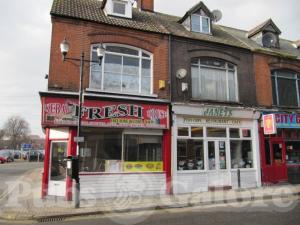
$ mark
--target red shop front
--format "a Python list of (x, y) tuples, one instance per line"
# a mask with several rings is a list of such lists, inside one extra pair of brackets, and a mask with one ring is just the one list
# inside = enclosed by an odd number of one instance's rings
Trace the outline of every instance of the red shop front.
[[(264, 123), (262, 123), (262, 127), (260, 130), (260, 140), (261, 158), (262, 178), (262, 182), (266, 184), (284, 182), (288, 182), (293, 184), (300, 183), (300, 114), (277, 113), (273, 114), (267, 114), (271, 121), (267, 121)], [(270, 134), (265, 134), (268, 127), (272, 128), (274, 126), (273, 132)]]
[[(171, 158), (171, 138), (169, 126), (169, 104), (165, 103), (133, 101), (99, 99), (90, 99), (85, 96), (81, 117), (82, 121), (82, 134), (84, 140), (79, 151), (80, 155), (80, 169), (81, 199), (115, 197), (125, 193), (139, 193), (143, 195), (152, 195), (169, 193), (171, 174), (170, 168)], [(48, 196), (59, 196), (64, 197), (68, 200), (72, 200), (72, 181), (66, 174), (66, 157), (77, 155), (77, 146), (74, 139), (77, 135), (78, 107), (78, 102), (77, 98), (52, 96), (41, 94), (42, 108), (42, 125), (46, 131), (46, 143), (44, 169), (42, 184), (42, 197)]]

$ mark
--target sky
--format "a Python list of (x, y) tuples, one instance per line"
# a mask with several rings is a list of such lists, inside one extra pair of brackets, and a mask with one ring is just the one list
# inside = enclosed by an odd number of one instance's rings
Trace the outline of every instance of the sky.
[[(50, 12), (52, 0), (0, 0), (0, 89), (0, 128), (2, 128), (8, 117), (15, 115), (20, 115), (29, 122), (32, 134), (43, 135), (40, 123), (41, 117), (41, 106), (38, 92), (47, 90), (47, 80), (43, 79), (49, 70), (49, 62), (51, 34), (51, 23)], [(222, 12), (223, 16), (218, 24), (240, 29), (249, 30), (270, 18), (272, 19), (282, 32), (281, 38), (292, 40), (300, 40), (300, 20), (298, 16), (300, 5), (300, 0), (205, 0), (203, 1), (210, 10), (218, 9)], [(198, 0), (155, 0), (155, 11), (181, 16), (195, 4), (199, 2)]]

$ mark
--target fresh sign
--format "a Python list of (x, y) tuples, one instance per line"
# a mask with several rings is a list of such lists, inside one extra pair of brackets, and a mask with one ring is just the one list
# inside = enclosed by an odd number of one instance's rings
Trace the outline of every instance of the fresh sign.
[[(102, 127), (117, 127), (144, 128), (165, 129), (169, 129), (169, 112), (168, 105), (154, 105), (133, 103), (89, 100), (85, 100), (81, 112), (82, 124), (83, 126)], [(78, 100), (61, 98), (48, 97), (42, 97), (42, 124), (45, 126), (51, 125), (62, 126), (73, 126), (77, 124), (78, 117), (79, 113)]]

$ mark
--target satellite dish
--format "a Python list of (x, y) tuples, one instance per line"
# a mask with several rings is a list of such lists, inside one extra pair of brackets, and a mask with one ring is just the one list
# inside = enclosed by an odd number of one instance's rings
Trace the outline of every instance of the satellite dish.
[(216, 22), (220, 21), (222, 17), (222, 12), (219, 10), (213, 10), (212, 13), (213, 17), (213, 21)]
[(274, 33), (267, 32), (269, 33), (264, 34), (262, 38), (262, 43), (264, 47), (269, 47), (267, 48), (274, 47), (276, 46), (276, 42), (277, 40), (276, 35), (272, 34)]
[(186, 77), (187, 73), (187, 70), (183, 68), (182, 68), (178, 70), (177, 69), (176, 76), (178, 79), (182, 79)]

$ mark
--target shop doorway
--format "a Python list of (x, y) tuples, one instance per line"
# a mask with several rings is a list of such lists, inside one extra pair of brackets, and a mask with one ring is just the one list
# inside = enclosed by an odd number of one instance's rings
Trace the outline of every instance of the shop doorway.
[(49, 180), (49, 184), (48, 195), (57, 196), (61, 196), (61, 197), (65, 196), (66, 192), (66, 163), (65, 159), (67, 154), (67, 148), (68, 142), (64, 141), (53, 141), (51, 144), (51, 156), (50, 165), (49, 172), (50, 170)]
[(269, 139), (271, 140), (265, 140), (265, 162), (263, 162), (262, 170), (263, 174), (263, 183), (270, 183), (287, 182), (288, 178), (286, 160), (286, 151), (285, 142), (281, 140), (275, 140)]
[(227, 163), (228, 159), (228, 148), (227, 144), (225, 140), (214, 140), (212, 141), (207, 141), (208, 165), (208, 185), (210, 189), (219, 188), (226, 188), (226, 189), (231, 187), (230, 176)]

